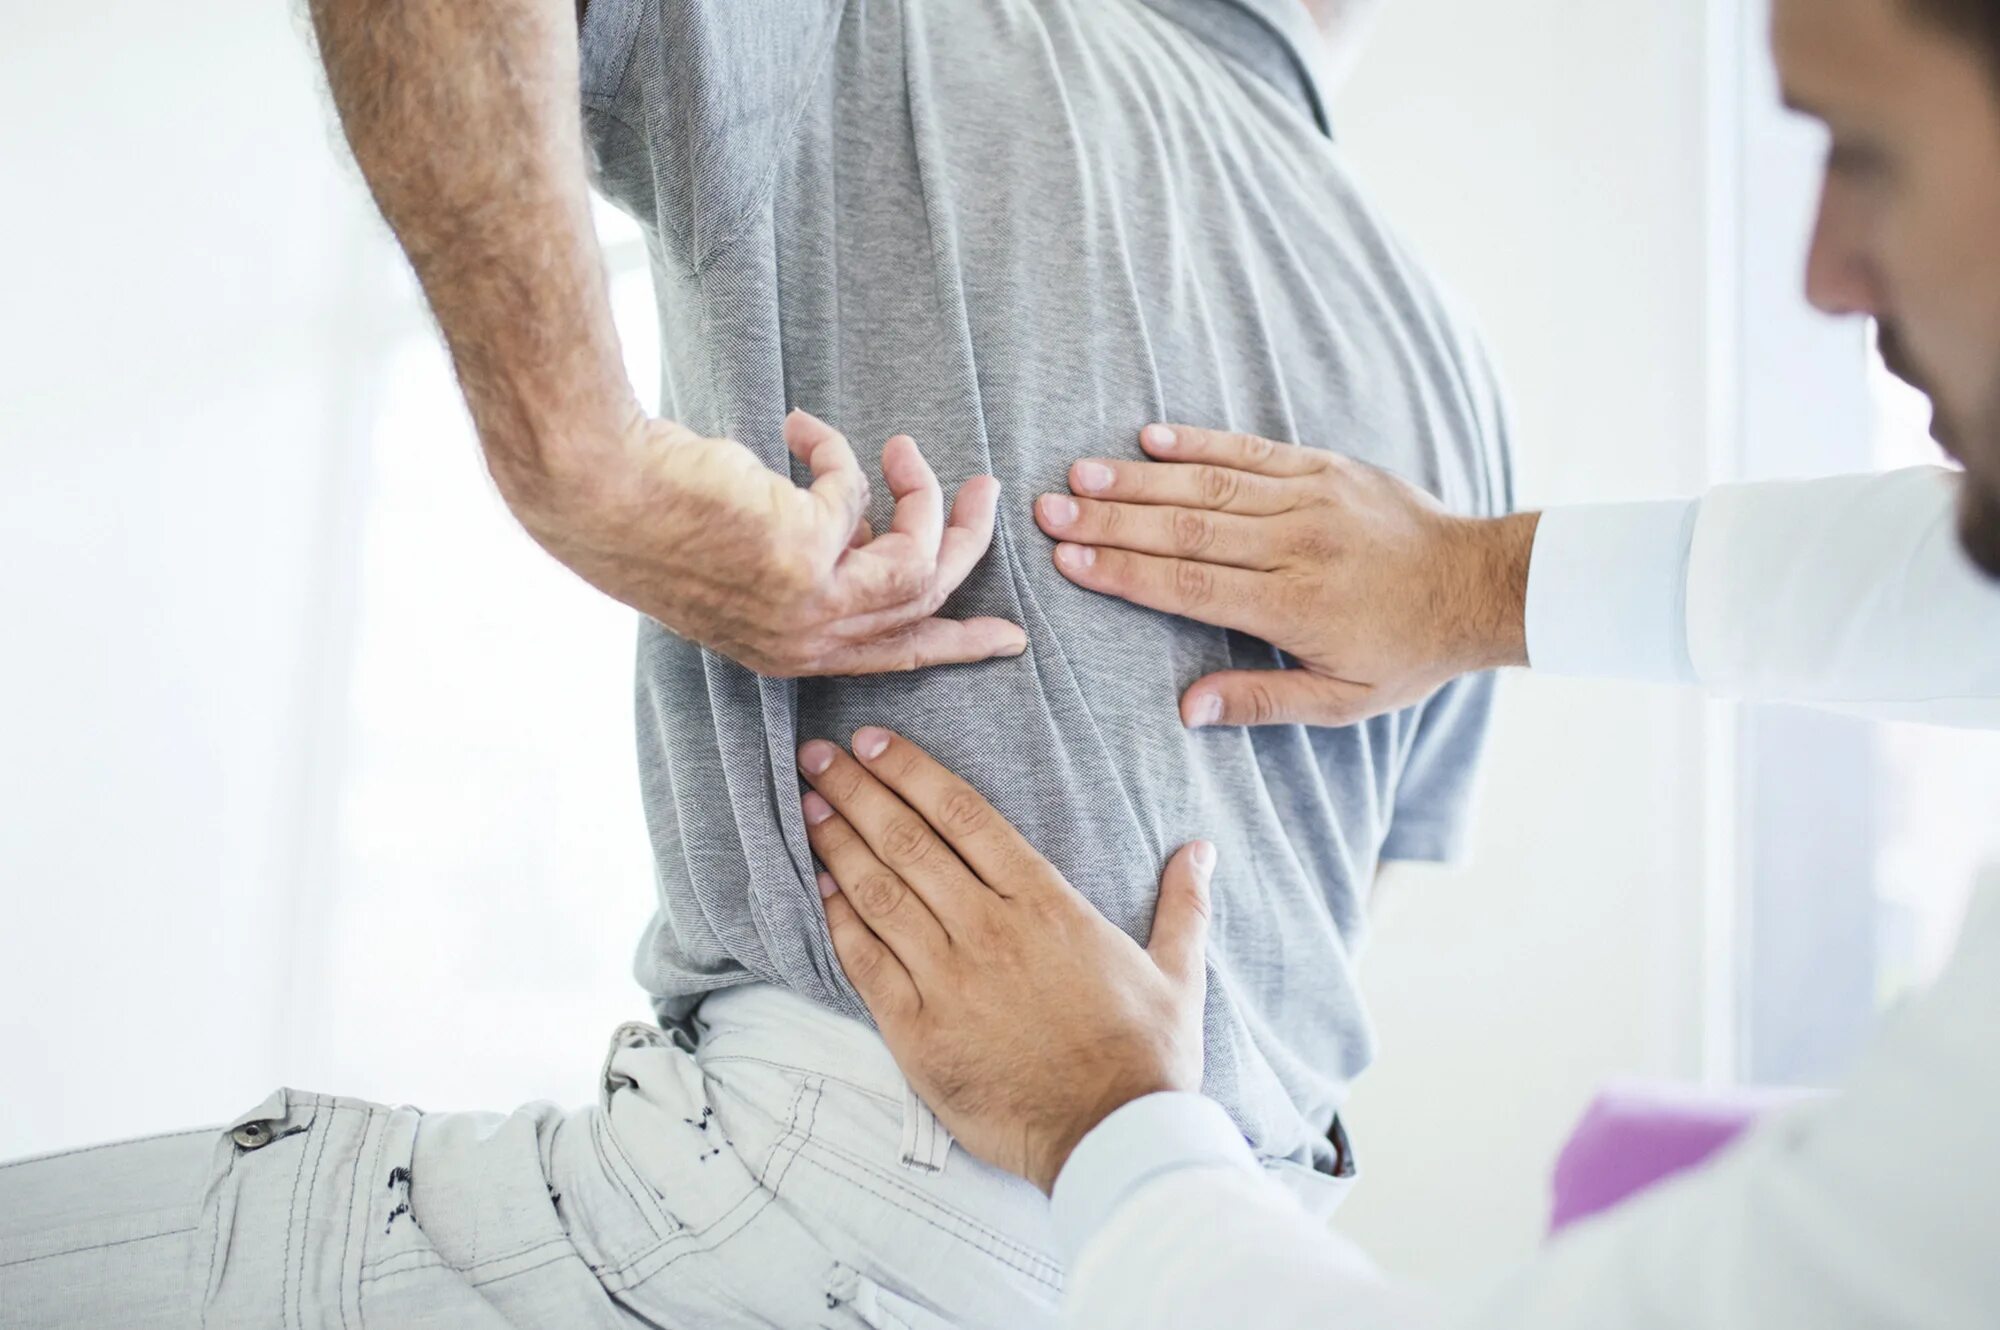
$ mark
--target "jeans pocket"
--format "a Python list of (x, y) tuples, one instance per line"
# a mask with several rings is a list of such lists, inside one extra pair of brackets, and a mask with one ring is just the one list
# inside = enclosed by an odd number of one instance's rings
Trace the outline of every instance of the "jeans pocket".
[(906, 1295), (901, 1294), (860, 1272), (840, 1266), (836, 1271), (828, 1302), (843, 1307), (867, 1330), (959, 1330), (959, 1323), (948, 1319)]

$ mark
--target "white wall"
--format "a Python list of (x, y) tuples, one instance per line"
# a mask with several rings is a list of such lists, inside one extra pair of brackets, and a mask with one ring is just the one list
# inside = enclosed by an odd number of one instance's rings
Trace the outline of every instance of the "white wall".
[(360, 201), (329, 148), (314, 81), (286, 4), (239, 0), (180, 5), (108, 0), (81, 7), (8, 1), (0, 61), (0, 250), (7, 271), (0, 303), (0, 903), (0, 1153), (72, 1143), (161, 1121), (227, 1116), (264, 1093), (278, 1031), (291, 881), (312, 773), (299, 756), (341, 668), (325, 631), (351, 550), (324, 527), (325, 495), (349, 477), (340, 445), (358, 409), (347, 359), (337, 346), (362, 274), (356, 268)]
[[(410, 1001), (353, 1003), (297, 990), (288, 971), (322, 928), (366, 937), (403, 919), (392, 893), (347, 902), (323, 900), (354, 647), (343, 627), (364, 575), (355, 517), (363, 439), (386, 359), (371, 355), (383, 241), (326, 130), (312, 69), (284, 5), (248, 0), (30, 7), (11, 0), (0, 55), (0, 249), (9, 273), (0, 312), (0, 1032), (0, 1156), (229, 1115), (282, 1079), (307, 1084), (394, 1056), (408, 1066), (470, 1047), (481, 1057), (559, 1058), (560, 1032), (486, 1021), (469, 1043), (453, 1036), (478, 1014), (453, 993), (504, 1003), (521, 935), (494, 924), (492, 957), (397, 973)], [(1399, 1270), (1454, 1279), (1533, 1245), (1552, 1148), (1596, 1082), (1619, 1071), (1690, 1072), (1700, 1066), (1700, 875), (1708, 855), (1703, 714), (1685, 698), (1516, 679), (1506, 694), (1475, 865), (1392, 882), (1367, 968), (1385, 1048), (1351, 1115), (1370, 1174), (1350, 1221)], [(1639, 0), (1397, 0), (1341, 103), (1344, 138), (1395, 217), (1482, 314), (1519, 399), (1522, 494), (1530, 502), (1693, 490), (1705, 475), (1703, 30), (1700, 7)], [(624, 969), (648, 884), (594, 881), (591, 899), (632, 898), (605, 930), (602, 969), (573, 983), (600, 996)], [(412, 623), (399, 649), (415, 660), (445, 648)], [(522, 998), (566, 981), (543, 958)], [(352, 949), (306, 985), (355, 974)], [(325, 1087), (430, 1098), (383, 1082)]]
[[(1349, 1117), (1365, 1177), (1341, 1223), (1397, 1272), (1454, 1282), (1533, 1248), (1547, 1219), (1547, 1173), (1556, 1149), (1595, 1087), (1613, 1075), (1698, 1075), (1702, 1067), (1704, 875), (1712, 846), (1703, 781), (1709, 756), (1702, 704), (1664, 691), (1518, 677), (1507, 680), (1473, 862), (1457, 871), (1403, 870), (1387, 880), (1363, 977), (1380, 1026), (1382, 1058), (1358, 1089)], [(1696, 492), (1706, 481), (1708, 424), (1706, 32), (1702, 5), (1564, 0), (1395, 0), (1338, 102), (1340, 134), (1391, 217), (1478, 312), (1516, 397), (1520, 495), (1525, 505)]]

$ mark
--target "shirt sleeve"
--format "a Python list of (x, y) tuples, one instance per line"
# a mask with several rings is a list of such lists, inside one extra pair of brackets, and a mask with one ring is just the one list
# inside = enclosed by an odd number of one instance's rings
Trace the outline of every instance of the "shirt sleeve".
[(1091, 1330), (1257, 1326), (1261, 1330), (1409, 1330), (1429, 1323), (1427, 1305), (1387, 1284), (1367, 1257), (1313, 1221), (1290, 1194), (1261, 1173), (1237, 1129), (1217, 1104), (1191, 1094), (1156, 1094), (1124, 1106), (1084, 1138), (1059, 1177), (1053, 1195), (1053, 1218), (1070, 1267), (1065, 1303), (1066, 1324)]
[(1220, 1132), (1193, 1116), (1144, 1122), (1112, 1115), (1079, 1148), (1136, 1159), (1150, 1151), (1151, 1167), (1121, 1164), (1098, 1194), (1066, 1287), (1067, 1323), (1096, 1330), (1256, 1326), (1263, 1330), (1397, 1330), (1440, 1323), (1468, 1330), (1757, 1330), (1777, 1326), (1840, 1330), (1893, 1325), (1918, 1330), (1989, 1324), (2000, 1301), (2000, 1264), (1992, 1260), (1991, 1235), (2000, 1229), (2000, 1166), (1992, 1149), (1991, 1105), (2000, 1094), (2000, 1043), (1991, 1036), (1991, 1014), (2000, 1008), (2000, 884), (1990, 872), (1969, 911), (1958, 953), (1931, 990), (1894, 1013), (1845, 1092), (1781, 1114), (1719, 1158), (1565, 1234), (1520, 1269), (1442, 1309), (1411, 1300), (1380, 1279), (1361, 1255), (1310, 1221), (1281, 1188), (1243, 1166), (1212, 1161)]
[(1530, 561), (1525, 627), (1530, 665), (1540, 673), (1694, 683), (1687, 647), (1685, 581), (1699, 503), (1680, 501), (1582, 505), (1545, 511), (1538, 524)]
[(1389, 826), (1379, 851), (1381, 861), (1453, 862), (1463, 858), (1473, 825), (1481, 756), (1490, 722), (1496, 681), (1492, 674), (1464, 676), (1446, 685), (1414, 711), (1414, 732), (1398, 776)]
[(580, 93), (600, 187), (613, 201), (656, 229), (668, 254), (686, 271), (699, 271), (737, 237), (771, 197), (777, 171), (810, 97), (820, 94), (837, 35), (841, 0), (591, 0), (580, 35)]
[(1885, 473), (1720, 486), (1698, 501), (1595, 505), (1549, 511), (1542, 516), (1531, 557), (1526, 624), (1529, 660), (1539, 672), (1699, 685), (1721, 698), (1805, 704), (1885, 720), (1911, 720), (1973, 728), (2000, 728), (2000, 585), (1976, 571), (1958, 544), (1954, 511), (1961, 476), (1944, 468), (1920, 467)]

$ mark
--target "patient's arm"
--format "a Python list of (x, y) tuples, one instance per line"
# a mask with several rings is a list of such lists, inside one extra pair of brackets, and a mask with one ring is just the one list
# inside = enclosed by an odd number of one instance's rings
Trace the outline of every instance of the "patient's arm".
[(941, 621), (934, 614), (989, 546), (998, 486), (987, 476), (967, 481), (947, 522), (940, 486), (912, 440), (891, 440), (882, 467), (898, 503), (892, 529), (871, 540), (860, 524), (869, 485), (844, 437), (823, 423), (796, 413), (786, 423), (786, 442), (815, 478), (806, 489), (775, 473), (745, 447), (644, 416), (623, 370), (590, 213), (578, 94), (576, 0), (493, 0), (473, 7), (384, 0), (312, 0), (311, 10), (333, 96), (360, 168), (412, 262), (447, 342), (492, 474), (513, 511), (538, 542), (593, 585), (688, 637), (766, 674), (864, 673), (1016, 653), (1026, 645), (1019, 628), (997, 620)]

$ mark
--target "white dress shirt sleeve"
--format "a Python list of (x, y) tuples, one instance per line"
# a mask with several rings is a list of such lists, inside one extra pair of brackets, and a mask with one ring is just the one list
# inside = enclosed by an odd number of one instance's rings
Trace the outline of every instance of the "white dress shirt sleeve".
[[(2000, 1159), (1991, 1122), (2000, 1094), (2000, 876), (1993, 875), (1974, 897), (1956, 957), (1932, 990), (1893, 1013), (1844, 1094), (1804, 1105), (1766, 1123), (1718, 1160), (1566, 1233), (1535, 1260), (1479, 1295), (1442, 1309), (1405, 1299), (1352, 1248), (1309, 1221), (1287, 1192), (1241, 1161), (1225, 1165), (1215, 1123), (1190, 1112), (1108, 1118), (1078, 1149), (1087, 1171), (1059, 1179), (1055, 1195), (1089, 1224), (1069, 1272), (1065, 1315), (1076, 1330), (1401, 1330), (1438, 1325), (1477, 1330), (1757, 1330), (1776, 1328), (1936, 1330), (1993, 1325), (2000, 1302), (2000, 1266), (1991, 1249), (2000, 1227)], [(1101, 1171), (1089, 1167), (1091, 1157), (1127, 1161)]]
[(2000, 588), (1967, 560), (1954, 533), (1958, 472), (1921, 466), (1888, 473), (1717, 487), (1699, 501), (1593, 505), (1551, 510), (1541, 517), (1531, 561), (1525, 618), (1531, 666), (1548, 673), (1698, 684), (1720, 697), (1810, 704), (1872, 717), (2000, 729)]

